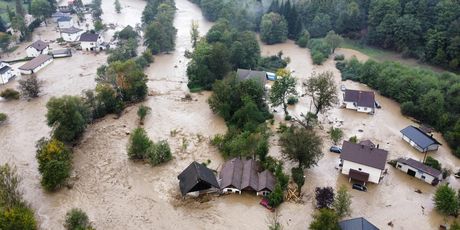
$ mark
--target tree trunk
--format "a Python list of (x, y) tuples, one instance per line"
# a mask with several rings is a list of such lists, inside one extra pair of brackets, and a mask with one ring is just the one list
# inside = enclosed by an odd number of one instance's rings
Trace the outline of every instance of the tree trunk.
[(283, 107), (285, 115), (287, 116), (288, 114), (287, 107), (286, 103), (283, 103)]

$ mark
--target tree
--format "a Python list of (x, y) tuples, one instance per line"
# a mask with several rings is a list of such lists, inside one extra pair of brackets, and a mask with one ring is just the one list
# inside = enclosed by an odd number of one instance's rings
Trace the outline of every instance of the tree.
[(339, 128), (337, 128), (331, 127), (330, 130), (330, 136), (335, 145), (337, 145), (338, 142), (342, 139), (343, 135), (343, 131)]
[(332, 51), (331, 53), (334, 53), (335, 49), (338, 48), (343, 41), (343, 38), (339, 35), (334, 32), (332, 30), (328, 32), (325, 38), (326, 43), (331, 47)]
[(136, 128), (132, 133), (129, 140), (128, 146), (128, 150), (127, 150), (129, 158), (135, 160), (142, 160), (146, 158), (149, 152), (149, 148), (153, 145), (153, 143), (147, 135), (144, 129), (142, 128)]
[(424, 164), (429, 166), (435, 169), (440, 170), (442, 169), (442, 167), (441, 163), (432, 157), (431, 156), (427, 156), (426, 160), (425, 160)]
[(9, 208), (23, 204), (22, 203), (22, 194), (19, 190), (19, 185), (21, 182), (21, 178), (17, 175), (17, 171), (16, 167), (8, 165), (9, 164), (0, 165), (0, 207)]
[(16, 15), (23, 17), (25, 16), (25, 11), (23, 7), (22, 2), (21, 0), (15, 0), (15, 3)]
[(312, 38), (322, 37), (326, 35), (326, 33), (332, 29), (331, 21), (331, 17), (329, 15), (322, 13), (318, 13), (313, 19), (313, 20), (309, 29), (308, 29), (310, 33)]
[(0, 113), (0, 124), (1, 124), (7, 119), (7, 115), (3, 113)]
[(298, 162), (298, 168), (309, 168), (317, 163), (323, 154), (321, 150), (322, 143), (321, 139), (313, 130), (294, 127), (290, 127), (281, 135), (280, 139), (280, 143), (282, 148), (282, 152), (286, 157), (290, 159)]
[(301, 192), (301, 189), (304, 184), (305, 180), (305, 178), (304, 173), (302, 168), (292, 168), (291, 171), (292, 176), (293, 180), (297, 185), (297, 187), (300, 195)]
[(323, 113), (335, 104), (338, 100), (336, 86), (333, 77), (333, 73), (328, 71), (317, 75), (315, 74), (304, 83), (306, 90), (306, 94), (312, 97), (312, 102), (316, 109), (315, 115), (318, 115), (319, 112)]
[(90, 118), (90, 114), (88, 108), (80, 97), (72, 96), (64, 96), (59, 98), (53, 97), (47, 102), (46, 106), (48, 110), (47, 114), (46, 114), (48, 126), (53, 127), (54, 131), (53, 136), (59, 140), (65, 142), (71, 142), (75, 140), (80, 137), (83, 133)]
[(303, 48), (307, 47), (308, 41), (309, 43), (310, 36), (309, 32), (305, 30), (300, 36), (298, 40), (296, 42), (299, 46)]
[(280, 183), (276, 183), (275, 186), (274, 190), (268, 195), (269, 205), (275, 208), (279, 206), (283, 201), (283, 191), (281, 186)]
[(315, 191), (316, 207), (316, 208), (321, 209), (325, 208), (330, 209), (331, 209), (334, 202), (334, 191), (332, 187), (316, 187)]
[(33, 212), (30, 208), (22, 206), (13, 206), (15, 207), (4, 209), (0, 208), (0, 229), (5, 230), (15, 230), (19, 229), (24, 230), (37, 230), (37, 224)]
[(43, 83), (40, 79), (39, 81), (37, 77), (34, 73), (28, 77), (23, 78), (25, 79), (21, 79), (18, 81), (19, 85), (18, 88), (21, 92), (22, 95), (30, 98), (34, 98), (38, 97), (40, 92), (41, 92), (41, 88)]
[(52, 12), (53, 14), (52, 8), (50, 4), (47, 0), (30, 0), (32, 1), (31, 6), (31, 14), (35, 17), (40, 19), (46, 22), (46, 18), (51, 16)]
[(94, 30), (98, 32), (99, 31), (103, 30), (105, 26), (102, 22), (102, 20), (98, 19), (97, 18), (94, 22)]
[(147, 106), (141, 105), (138, 109), (137, 114), (139, 117), (141, 126), (143, 123), (145, 118), (149, 113), (151, 109), (151, 108)]
[(358, 139), (356, 135), (355, 135), (351, 137), (350, 137), (348, 141), (352, 143), (356, 143), (354, 144), (358, 143)]
[(8, 34), (3, 32), (0, 32), (0, 49), (1, 51), (6, 53), (10, 44), (11, 40), (11, 35)]
[(340, 230), (340, 228), (338, 222), (338, 217), (333, 210), (327, 209), (321, 209), (313, 215), (313, 222), (310, 224), (309, 229), (312, 230)]
[(148, 150), (147, 157), (148, 162), (153, 166), (170, 161), (172, 158), (170, 147), (167, 141), (163, 140), (158, 142), (151, 145)]
[(450, 227), (449, 230), (460, 230), (460, 224), (456, 221), (454, 219), (454, 221)]
[(283, 42), (287, 39), (288, 30), (287, 23), (284, 17), (279, 14), (272, 12), (267, 14), (263, 15), (260, 25), (260, 29), (261, 39), (264, 42), (268, 44), (273, 44)]
[(78, 208), (73, 208), (67, 212), (66, 215), (64, 226), (67, 230), (89, 230), (93, 229), (91, 225), (88, 217), (86, 213), (82, 210)]
[(63, 143), (56, 139), (49, 140), (42, 138), (37, 143), (36, 148), (37, 146), (36, 158), (39, 165), (38, 169), (42, 176), (41, 184), (47, 191), (52, 191), (62, 186), (66, 179), (70, 176), (71, 166), (71, 152)]
[(115, 0), (114, 4), (116, 12), (119, 13), (121, 12), (121, 6), (119, 0)]
[(13, 89), (9, 88), (6, 89), (1, 92), (0, 93), (0, 97), (2, 97), (6, 99), (6, 100), (10, 100), (12, 99), (16, 100), (19, 99), (20, 95), (21, 94), (17, 91)]
[(435, 206), (438, 211), (443, 215), (448, 216), (450, 215), (455, 216), (458, 214), (460, 208), (459, 206), (459, 202), (460, 202), (454, 189), (450, 188), (448, 184), (445, 184), (438, 187), (435, 193), (434, 200)]
[(350, 207), (351, 203), (351, 197), (347, 190), (346, 186), (342, 185), (337, 192), (333, 205), (333, 207), (338, 217), (341, 218), (350, 215), (351, 211)]
[(286, 101), (289, 96), (293, 96), (297, 95), (296, 86), (296, 79), (290, 75), (291, 74), (286, 71), (281, 70), (276, 73), (279, 78), (278, 78), (273, 85), (270, 92), (270, 96), (269, 97), (272, 104), (272, 106), (277, 107), (275, 106), (283, 105), (283, 109), (286, 116), (288, 115), (287, 106), (287, 105)]
[(192, 47), (194, 48), (196, 45), (199, 38), (199, 31), (198, 29), (199, 25), (197, 21), (196, 20), (192, 20), (191, 27), (191, 31), (190, 31)]
[(134, 60), (131, 59), (126, 61), (118, 61), (112, 62), (105, 70), (105, 74), (101, 70), (101, 75), (96, 79), (98, 82), (102, 82), (110, 84), (116, 89), (123, 101), (130, 102), (136, 102), (144, 100), (147, 95), (147, 84), (146, 86), (147, 77), (144, 73), (142, 69), (138, 66)]

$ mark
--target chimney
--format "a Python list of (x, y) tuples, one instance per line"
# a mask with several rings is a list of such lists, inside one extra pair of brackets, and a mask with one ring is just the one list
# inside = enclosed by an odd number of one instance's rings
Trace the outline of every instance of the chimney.
[(433, 134), (430, 134), (430, 137), (433, 137)]

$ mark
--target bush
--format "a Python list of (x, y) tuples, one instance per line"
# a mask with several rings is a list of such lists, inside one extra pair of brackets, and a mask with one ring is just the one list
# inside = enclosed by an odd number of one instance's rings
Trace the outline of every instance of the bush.
[(0, 208), (0, 229), (5, 230), (37, 230), (37, 224), (32, 210), (28, 208), (20, 206), (16, 206), (11, 208)]
[(332, 206), (334, 202), (334, 191), (332, 187), (316, 187), (315, 192), (316, 204), (316, 208), (321, 209), (325, 208), (329, 209), (333, 207)]
[(436, 209), (442, 214), (446, 216), (450, 216), (448, 215), (454, 216), (458, 215), (459, 209), (460, 209), (458, 196), (453, 188), (449, 187), (449, 185), (445, 184), (438, 187), (435, 193), (434, 200)]
[(68, 230), (86, 230), (93, 229), (90, 224), (89, 219), (86, 213), (80, 209), (76, 208), (72, 209), (66, 213), (66, 217), (64, 227)]
[(333, 206), (335, 211), (340, 218), (350, 215), (351, 211), (350, 207), (351, 203), (351, 197), (347, 190), (346, 186), (342, 185), (337, 192)]
[(310, 35), (308, 31), (304, 31), (297, 41), (296, 43), (300, 46), (299, 47), (305, 48), (306, 47), (307, 47), (310, 37)]
[(0, 97), (2, 97), (8, 100), (15, 99), (15, 100), (19, 99), (20, 95), (21, 94), (17, 91), (13, 89), (8, 88), (6, 89), (0, 93)]
[(19, 84), (18, 89), (21, 91), (22, 95), (30, 98), (34, 98), (38, 97), (41, 90), (40, 89), (42, 85), (42, 81), (39, 81), (35, 74), (25, 78), (18, 81)]
[(3, 122), (7, 119), (7, 115), (3, 113), (0, 113), (0, 124)]
[(297, 104), (299, 100), (298, 99), (298, 98), (294, 96), (290, 96), (289, 98), (288, 96), (287, 103), (289, 105), (293, 105)]
[(280, 184), (278, 183), (276, 183), (274, 190), (269, 194), (267, 198), (268, 198), (270, 206), (275, 207), (275, 208), (279, 206), (283, 201), (283, 190)]
[(336, 55), (334, 58), (335, 61), (343, 61), (345, 58), (343, 54), (338, 54), (340, 55)]
[(147, 106), (142, 105), (138, 108), (137, 115), (138, 115), (140, 120), (140, 124), (143, 124), (145, 118), (149, 113), (151, 109), (151, 108)]
[(329, 56), (331, 54), (332, 48), (326, 43), (324, 39), (311, 39), (308, 44), (308, 47), (310, 50), (312, 58), (314, 64), (319, 65), (323, 63)]
[(339, 230), (341, 229), (338, 223), (339, 218), (333, 210), (326, 209), (322, 209), (318, 211), (320, 212), (314, 214), (313, 216), (313, 220), (309, 227), (310, 230)]
[(291, 171), (292, 177), (294, 182), (297, 184), (299, 192), (300, 194), (301, 189), (304, 184), (305, 180), (304, 173), (302, 168), (292, 168)]
[(330, 135), (331, 139), (335, 145), (342, 139), (343, 135), (343, 131), (339, 128), (337, 128), (331, 127), (330, 131)]
[(442, 168), (442, 167), (441, 163), (432, 157), (430, 156), (428, 156), (425, 161), (424, 164), (438, 170), (441, 170)]
[(172, 160), (172, 156), (171, 152), (170, 147), (167, 141), (163, 140), (150, 146), (149, 150), (148, 151), (148, 159), (149, 163), (153, 166)]
[(71, 166), (71, 151), (65, 147), (64, 143), (61, 142), (56, 139), (48, 140), (43, 138), (38, 141), (37, 146), (37, 150), (36, 157), (38, 161), (39, 167), (39, 171), (42, 175), (41, 184), (46, 190), (51, 191), (56, 189), (60, 187), (66, 180), (70, 176)]
[(149, 152), (149, 148), (151, 147), (153, 143), (149, 138), (143, 128), (136, 128), (132, 133), (129, 140), (127, 153), (128, 152), (129, 159), (140, 160), (146, 159), (146, 158)]
[(358, 143), (358, 139), (356, 135), (354, 136), (353, 136), (349, 138), (349, 142), (354, 143), (356, 143), (354, 144)]

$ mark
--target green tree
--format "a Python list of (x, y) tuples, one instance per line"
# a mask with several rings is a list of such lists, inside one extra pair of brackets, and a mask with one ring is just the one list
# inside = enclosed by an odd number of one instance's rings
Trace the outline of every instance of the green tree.
[(197, 21), (196, 20), (192, 20), (191, 27), (191, 31), (190, 31), (192, 47), (194, 48), (196, 45), (198, 41), (200, 34), (199, 36), (199, 31), (198, 29), (199, 25)]
[(312, 25), (309, 29), (310, 35), (311, 33), (311, 37), (317, 38), (318, 37), (322, 37), (326, 35), (326, 33), (332, 29), (331, 21), (331, 17), (329, 15), (322, 13), (318, 13), (313, 19), (312, 23), (310, 24)]
[(170, 147), (167, 141), (163, 140), (151, 145), (148, 150), (147, 157), (149, 163), (153, 166), (170, 161), (172, 158)]
[(129, 158), (135, 160), (139, 160), (146, 159), (146, 156), (147, 158), (149, 152), (149, 148), (153, 145), (153, 143), (147, 135), (147, 134), (143, 128), (137, 128), (135, 129), (134, 129), (130, 137), (127, 150)]
[(121, 5), (119, 1), (120, 0), (115, 0), (114, 4), (116, 12), (119, 13), (121, 13)]
[(332, 127), (330, 129), (330, 135), (331, 139), (336, 146), (337, 144), (343, 137), (343, 132), (340, 128), (336, 128)]
[(0, 229), (5, 230), (15, 230), (19, 229), (24, 230), (37, 230), (37, 224), (34, 215), (33, 211), (29, 208), (21, 206), (15, 206), (15, 207), (4, 209), (0, 208)]
[(305, 93), (312, 97), (312, 102), (316, 109), (315, 115), (321, 112), (322, 113), (332, 107), (337, 101), (337, 93), (335, 81), (334, 81), (332, 72), (324, 72), (318, 75), (314, 74), (304, 84), (306, 89)]
[(309, 129), (300, 128), (294, 127), (290, 127), (281, 135), (280, 140), (280, 144), (282, 149), (282, 153), (288, 158), (298, 162), (298, 168), (309, 168), (317, 164), (317, 163), (323, 155), (321, 149), (322, 143), (321, 139), (313, 130)]
[(98, 32), (99, 31), (103, 30), (105, 26), (102, 22), (102, 20), (98, 19), (94, 21), (94, 30)]
[(38, 97), (42, 87), (43, 81), (39, 80), (38, 79), (35, 74), (31, 75), (31, 76), (18, 80), (19, 85), (18, 88), (21, 92), (22, 95), (30, 98), (34, 98)]
[[(290, 75), (291, 74), (286, 71), (278, 71), (277, 75), (279, 76), (277, 80), (273, 85), (271, 89), (269, 97), (273, 107), (274, 107), (278, 106), (282, 104), (285, 115), (288, 116), (287, 105), (287, 100), (289, 96), (293, 96), (297, 95), (296, 86), (296, 79)], [(281, 75), (279, 73), (285, 73)]]
[(312, 230), (340, 230), (340, 228), (338, 222), (338, 217), (334, 211), (329, 209), (321, 209), (313, 215), (313, 222), (310, 224), (309, 229)]
[(143, 124), (145, 117), (150, 113), (151, 109), (151, 108), (147, 106), (142, 105), (138, 107), (137, 115), (138, 115), (140, 120), (140, 124)]
[(356, 143), (354, 144), (358, 143), (358, 140), (356, 136), (356, 135), (349, 138), (349, 142)]
[(12, 166), (8, 164), (3, 164), (5, 165), (0, 165), (0, 208), (11, 208), (17, 206), (19, 206), (23, 204), (22, 198), (22, 194), (19, 189), (19, 186), (21, 182), (21, 178), (18, 176), (16, 167)]
[(271, 13), (265, 14), (262, 18), (260, 25), (260, 29), (261, 39), (264, 42), (268, 44), (272, 44), (284, 42), (287, 38), (288, 31), (287, 24), (287, 23), (284, 17), (276, 13), (272, 12)]
[(64, 142), (70, 142), (74, 141), (82, 135), (90, 118), (89, 108), (84, 104), (84, 101), (80, 97), (72, 96), (64, 96), (59, 98), (53, 97), (47, 102), (46, 106), (48, 110), (46, 115), (47, 121), (48, 126), (53, 127), (54, 131), (53, 136), (57, 139)]
[(117, 91), (120, 95), (123, 101), (130, 102), (136, 102), (144, 100), (147, 95), (147, 84), (146, 86), (147, 76), (143, 72), (143, 70), (137, 65), (135, 61), (131, 59), (126, 61), (117, 61), (113, 62), (106, 68), (105, 73), (101, 73), (101, 75), (96, 79), (98, 82), (102, 82), (111, 84)]
[(305, 178), (304, 173), (302, 168), (292, 168), (291, 171), (292, 176), (293, 180), (297, 185), (297, 187), (300, 195), (301, 192), (301, 189), (304, 184), (305, 180)]
[(339, 35), (334, 32), (332, 30), (328, 32), (325, 38), (326, 43), (330, 46), (332, 50), (331, 53), (334, 53), (336, 48), (340, 47), (341, 43), (343, 43), (343, 38)]
[(12, 99), (16, 100), (20, 98), (20, 93), (17, 91), (13, 89), (9, 88), (6, 89), (1, 92), (0, 93), (0, 97), (2, 97), (7, 100), (12, 100)]
[(0, 32), (0, 50), (2, 50), (2, 52), (6, 53), (11, 42), (11, 35), (10, 35), (6, 33)]
[(439, 186), (436, 191), (434, 197), (434, 201), (436, 209), (443, 215), (447, 216), (451, 215), (455, 216), (458, 214), (459, 210), (459, 202), (460, 202), (454, 189), (453, 189), (446, 184)]
[(277, 182), (274, 189), (268, 196), (268, 198), (270, 206), (274, 207), (278, 207), (283, 201), (283, 191), (281, 185), (278, 183)]
[(342, 185), (337, 192), (333, 205), (333, 207), (338, 217), (341, 218), (350, 215), (351, 211), (350, 207), (351, 203), (351, 197), (347, 190), (346, 186)]
[(6, 114), (2, 113), (0, 113), (0, 124), (4, 122), (7, 118), (8, 116)]
[(15, 3), (16, 15), (23, 17), (25, 16), (25, 11), (23, 7), (22, 2), (21, 0), (15, 0)]
[(307, 47), (310, 37), (310, 35), (308, 31), (304, 31), (300, 36), (296, 43), (301, 47), (303, 48)]
[(425, 160), (424, 164), (429, 166), (438, 170), (441, 170), (442, 168), (442, 167), (441, 163), (432, 157), (431, 156), (427, 156), (427, 158)]
[(66, 214), (64, 226), (67, 230), (89, 230), (93, 229), (91, 225), (88, 217), (86, 213), (82, 210), (78, 208), (73, 208), (66, 213)]
[(31, 6), (31, 14), (35, 17), (40, 19), (46, 22), (45, 18), (50, 17), (53, 12), (50, 3), (46, 0), (30, 0), (32, 1)]
[(71, 151), (61, 142), (56, 139), (47, 140), (43, 138), (38, 141), (37, 145), (37, 149), (36, 158), (39, 165), (38, 169), (42, 176), (41, 185), (47, 190), (52, 191), (58, 188), (63, 185), (63, 184), (70, 175), (71, 167)]

